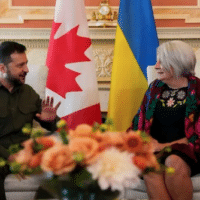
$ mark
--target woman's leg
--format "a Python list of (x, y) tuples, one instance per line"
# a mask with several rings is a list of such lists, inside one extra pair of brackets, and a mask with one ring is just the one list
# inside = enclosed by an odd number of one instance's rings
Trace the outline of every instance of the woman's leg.
[(152, 173), (152, 172), (143, 176), (145, 183), (145, 184), (147, 188), (147, 193), (150, 200), (169, 200), (171, 199), (168, 193), (164, 182), (164, 178), (163, 174), (156, 173)]
[(165, 184), (169, 193), (173, 200), (191, 200), (193, 195), (193, 189), (192, 182), (190, 176), (191, 173), (190, 168), (187, 164), (183, 159), (176, 155), (171, 155), (166, 159), (165, 164), (168, 167), (172, 167), (175, 169), (175, 173), (170, 175), (168, 174), (165, 175)]

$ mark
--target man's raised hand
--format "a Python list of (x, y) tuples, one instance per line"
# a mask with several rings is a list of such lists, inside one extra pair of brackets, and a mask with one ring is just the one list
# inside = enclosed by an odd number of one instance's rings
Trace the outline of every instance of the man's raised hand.
[(50, 99), (49, 95), (47, 98), (42, 101), (42, 106), (41, 113), (37, 113), (36, 116), (37, 117), (42, 121), (44, 121), (49, 122), (54, 121), (55, 117), (56, 119), (57, 114), (57, 110), (61, 103), (62, 102), (58, 102), (54, 108), (53, 106), (54, 102), (54, 98), (52, 96)]

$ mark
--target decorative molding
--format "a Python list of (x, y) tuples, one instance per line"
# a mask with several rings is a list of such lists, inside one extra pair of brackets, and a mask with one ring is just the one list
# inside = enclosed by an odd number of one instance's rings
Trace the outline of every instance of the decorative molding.
[[(24, 20), (52, 20), (54, 19), (54, 15), (55, 7), (49, 6), (30, 6), (12, 6), (12, 0), (0, 0), (0, 23), (3, 24), (23, 24), (24, 22)], [(92, 7), (88, 7), (90, 6), (86, 7), (86, 15), (88, 20), (91, 20), (92, 18), (92, 13), (98, 11), (98, 6)], [(115, 10), (118, 14), (118, 6), (111, 6), (111, 10), (114, 12)]]
[[(1, 28), (0, 31), (0, 40), (49, 40), (50, 34), (50, 28), (26, 28), (22, 29), (18, 28)], [(191, 39), (199, 39), (200, 37), (200, 27), (193, 27), (191, 28), (157, 28), (158, 38), (162, 40), (163, 39), (182, 39), (186, 38)], [(89, 28), (90, 38), (93, 40), (115, 40), (116, 28)]]
[(0, 31), (0, 39), (6, 40), (17, 39), (27, 40), (31, 39), (42, 40), (47, 39), (47, 41), (50, 37), (50, 28), (45, 28), (39, 29), (41, 28), (36, 29), (28, 28), (23, 29), (17, 28), (1, 28)]
[(153, 7), (154, 17), (156, 19), (184, 19), (185, 21), (185, 23), (200, 23), (200, 17), (199, 19), (200, 11), (200, 7), (195, 6), (187, 7), (182, 6), (180, 7), (173, 6), (169, 7), (170, 6), (164, 7), (166, 6), (159, 6), (157, 7)]
[[(3, 24), (23, 24), (25, 19), (26, 20), (53, 20), (54, 16), (54, 6), (31, 6), (33, 7), (27, 6), (12, 6), (11, 0), (0, 0), (0, 23)], [(181, 19), (185, 20), (185, 23), (200, 23), (200, 0), (198, 0), (198, 6), (155, 6), (153, 7), (154, 15), (155, 19)], [(98, 11), (98, 6), (94, 6), (94, 7), (87, 6), (86, 8), (86, 12), (87, 18), (91, 22), (92, 17), (92, 13)], [(111, 10), (114, 12), (115, 10), (118, 14), (118, 11), (119, 7), (117, 6), (111, 6)], [(115, 26), (115, 23), (114, 25), (111, 26)]]
[[(116, 28), (89, 28), (90, 38), (91, 36), (93, 47), (93, 51), (94, 59), (96, 67), (96, 72), (100, 88), (109, 88), (110, 76), (111, 78), (112, 64), (114, 47)], [(14, 40), (23, 44), (29, 49), (40, 48), (47, 50), (50, 36), (50, 28), (40, 29), (22, 29), (6, 28), (4, 29), (0, 29), (0, 41), (10, 40)], [(200, 49), (200, 40), (199, 42), (200, 34), (200, 28), (157, 28), (158, 37), (161, 43), (169, 40), (176, 39), (180, 39), (187, 42), (195, 49)]]
[(187, 39), (185, 38), (190, 39), (195, 39), (200, 38), (200, 27), (188, 27), (184, 28), (157, 28), (158, 38), (161, 39)]
[[(89, 28), (89, 31), (92, 42), (94, 62), (96, 67), (96, 74), (98, 83), (98, 87), (101, 105), (101, 109), (103, 112), (107, 112), (107, 107), (109, 96), (110, 85), (113, 60), (114, 45), (115, 41), (116, 28)], [(27, 47), (27, 54), (33, 50), (42, 51), (44, 55), (35, 60), (35, 65), (41, 64), (45, 63), (45, 52), (47, 52), (51, 28), (39, 29), (24, 29), (6, 28), (4, 29), (0, 29), (0, 41), (10, 40), (14, 40), (23, 44)], [(157, 31), (160, 43), (160, 44), (169, 40), (176, 39), (182, 40), (190, 44), (195, 50), (195, 51), (199, 51), (200, 47), (200, 28), (158, 28)], [(31, 55), (34, 62), (35, 57), (35, 54)], [(200, 60), (200, 56), (198, 56), (198, 60)], [(198, 73), (200, 75), (200, 69)], [(40, 59), (40, 61), (37, 60)]]
[(166, 6), (162, 5), (164, 6), (153, 6), (153, 9), (164, 9), (162, 8), (169, 9), (199, 9), (200, 8), (197, 4), (197, 6)]
[(12, 0), (7, 0), (8, 4), (10, 9), (21, 9), (19, 10), (24, 9), (53, 9), (53, 11), (55, 6), (13, 6), (12, 4)]
[[(94, 61), (95, 61), (96, 69), (96, 74), (98, 78), (110, 78), (111, 76), (112, 67), (113, 59), (113, 52), (114, 48), (106, 49), (108, 48), (101, 49), (103, 48), (96, 48), (98, 49), (93, 49)], [(101, 79), (104, 80), (106, 79)]]
[(94, 40), (96, 39), (111, 40), (109, 39), (114, 40), (115, 38), (116, 32), (116, 28), (89, 28), (89, 31), (91, 39)]
[(29, 7), (23, 6), (25, 7), (19, 6), (21, 7), (16, 6), (12, 6), (12, 4), (11, 0), (0, 0), (0, 23), (3, 24), (23, 24), (24, 22), (24, 20), (52, 20), (54, 16), (54, 7)]
[(46, 49), (48, 48), (49, 40), (43, 39), (1, 39), (0, 37), (0, 42), (6, 41), (10, 41), (9, 40), (18, 42), (26, 46), (28, 50), (31, 49), (37, 48)]
[[(35, 28), (37, 29), (27, 28), (22, 29), (18, 28), (1, 28), (0, 31), (0, 40), (12, 40), (10, 39), (17, 40), (27, 40), (31, 39), (42, 40), (49, 40), (50, 36), (50, 33), (51, 29), (49, 28)], [(106, 40), (110, 39), (114, 40), (115, 38), (115, 36), (116, 28), (89, 28), (90, 36), (91, 39), (93, 40), (102, 39)]]

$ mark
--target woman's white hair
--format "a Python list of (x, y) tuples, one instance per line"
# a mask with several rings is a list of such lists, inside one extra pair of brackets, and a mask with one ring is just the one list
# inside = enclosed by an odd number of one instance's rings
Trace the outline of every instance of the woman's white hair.
[(157, 50), (157, 60), (160, 61), (161, 66), (162, 66), (168, 71), (170, 71), (172, 66), (174, 73), (175, 77), (180, 77), (190, 75), (194, 75), (195, 73), (194, 71), (196, 63), (196, 57), (194, 52), (191, 46), (184, 42), (176, 40), (172, 41), (166, 42), (160, 45)]

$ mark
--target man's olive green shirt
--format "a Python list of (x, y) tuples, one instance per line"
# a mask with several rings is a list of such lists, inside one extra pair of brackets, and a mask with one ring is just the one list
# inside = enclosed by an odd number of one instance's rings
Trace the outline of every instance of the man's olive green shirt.
[(58, 117), (52, 122), (43, 122), (36, 118), (35, 114), (41, 112), (41, 100), (38, 94), (28, 85), (24, 84), (16, 87), (10, 93), (4, 86), (0, 85), (0, 157), (8, 158), (9, 154), (7, 150), (11, 144), (20, 143), (30, 137), (22, 133), (22, 129), (24, 125), (28, 123), (32, 125), (34, 119), (40, 122), (41, 126), (51, 131), (56, 131), (56, 122), (58, 121)]

